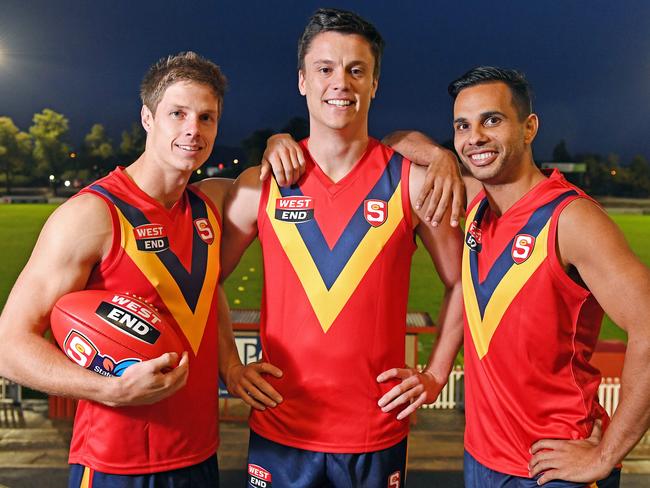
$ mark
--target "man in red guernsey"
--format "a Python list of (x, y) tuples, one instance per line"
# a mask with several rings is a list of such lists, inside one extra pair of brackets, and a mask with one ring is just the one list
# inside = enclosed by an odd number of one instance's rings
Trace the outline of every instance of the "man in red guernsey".
[[(650, 423), (650, 373), (646, 365), (650, 352), (650, 272), (630, 250), (619, 229), (596, 203), (556, 172), (544, 174), (535, 166), (531, 146), (538, 129), (538, 118), (532, 111), (529, 83), (518, 71), (481, 66), (466, 73), (448, 87), (454, 102), (454, 141), (457, 152), (473, 179), (466, 180), (468, 202), (465, 247), (463, 255), (463, 291), (465, 314), (465, 386), (466, 390), (465, 485), (471, 488), (552, 486), (559, 487), (590, 486), (619, 487), (620, 471), (616, 467), (647, 430)], [(620, 405), (611, 421), (597, 401), (600, 373), (588, 363), (598, 338), (604, 310), (628, 335)], [(394, 148), (408, 155), (428, 145), (421, 135), (412, 133), (389, 137)], [(402, 402), (418, 396), (417, 387), (404, 391)]]
[(273, 180), (260, 184), (258, 167), (245, 171), (233, 186), (225, 211), (222, 265), (224, 278), (231, 272), (245, 249), (257, 235), (262, 245), (265, 281), (262, 304), (261, 334), (264, 362), (242, 367), (232, 342), (230, 355), (222, 353), (223, 373), (229, 390), (252, 404), (248, 475), (249, 486), (269, 485), (286, 487), (337, 486), (404, 486), (408, 413), (418, 406), (397, 415), (384, 412), (378, 405), (379, 398), (399, 382), (400, 377), (387, 377), (381, 384), (375, 380), (382, 371), (404, 366), (406, 305), (415, 231), (430, 253), (446, 289), (439, 322), (440, 332), (436, 353), (422, 378), (432, 402), (446, 381), (461, 340), (460, 258), (462, 243), (459, 232), (445, 222), (435, 228), (421, 221), (421, 212), (413, 209), (426, 172), (368, 135), (368, 111), (377, 89), (383, 40), (374, 27), (354, 13), (332, 9), (321, 9), (312, 16), (299, 42), (299, 91), (306, 99), (310, 117), (310, 137), (300, 143), (306, 157), (305, 172), (296, 185), (280, 189)]
[[(59, 207), (45, 225), (31, 257), (12, 290), (0, 320), (0, 375), (51, 394), (80, 398), (70, 450), (70, 487), (88, 487), (193, 486), (217, 486), (218, 400), (217, 314), (227, 316), (227, 305), (217, 283), (220, 270), (221, 210), (228, 181), (212, 180), (197, 186), (187, 186), (190, 176), (209, 158), (216, 135), (226, 81), (217, 65), (189, 51), (162, 59), (150, 68), (141, 84), (141, 122), (147, 133), (145, 152), (127, 168), (120, 167)], [(183, 341), (186, 350), (179, 359), (174, 352), (128, 367), (121, 377), (107, 377), (92, 373), (69, 361), (57, 348), (43, 338), (52, 308), (59, 297), (72, 291), (95, 288), (131, 293), (154, 305)], [(157, 225), (165, 245), (153, 252), (138, 242), (137, 227)], [(220, 327), (230, 322), (219, 317)]]

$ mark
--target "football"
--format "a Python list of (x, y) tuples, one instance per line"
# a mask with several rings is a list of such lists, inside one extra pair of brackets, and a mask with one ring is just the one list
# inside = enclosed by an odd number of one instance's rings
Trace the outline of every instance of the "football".
[(119, 293), (103, 290), (83, 290), (64, 295), (56, 303), (51, 313), (50, 320), (52, 332), (59, 346), (69, 359), (81, 366), (104, 376), (121, 376), (127, 367), (139, 362), (157, 357), (167, 352), (176, 352), (180, 355), (185, 349), (177, 334), (163, 319), (155, 308), (141, 299), (126, 293)]

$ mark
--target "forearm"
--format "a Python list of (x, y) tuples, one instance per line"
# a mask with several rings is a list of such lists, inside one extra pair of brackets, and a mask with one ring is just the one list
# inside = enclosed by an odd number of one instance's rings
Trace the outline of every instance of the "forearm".
[(221, 284), (219, 287), (218, 315), (219, 339), (218, 343), (219, 373), (223, 381), (228, 387), (228, 373), (232, 367), (242, 366), (237, 349), (231, 322), (230, 311), (225, 293)]
[(650, 357), (650, 339), (646, 338), (639, 340), (630, 335), (628, 341), (621, 381), (621, 401), (613, 417), (610, 425), (606, 431), (600, 444), (601, 456), (604, 462), (612, 467), (619, 463), (634, 447), (647, 431), (650, 426), (650, 371), (647, 366), (648, 357)]
[(435, 342), (425, 371), (434, 375), (438, 380), (446, 382), (448, 376), (452, 370), (454, 361), (462, 344), (463, 340), (462, 301), (462, 286), (459, 282), (446, 289), (438, 319), (438, 334), (436, 342)]
[(428, 166), (433, 161), (439, 160), (443, 155), (449, 151), (436, 143), (421, 132), (410, 130), (412, 131), (397, 131), (390, 134), (383, 139), (383, 143), (391, 147), (396, 151), (414, 163), (421, 166)]
[(51, 395), (86, 399), (104, 403), (109, 403), (115, 400), (115, 389), (117, 385), (113, 378), (108, 378), (89, 371), (73, 363), (55, 346), (42, 337), (34, 333), (12, 333), (8, 335), (5, 331), (1, 339), (0, 354), (1, 358), (0, 375), (30, 388), (44, 392)]

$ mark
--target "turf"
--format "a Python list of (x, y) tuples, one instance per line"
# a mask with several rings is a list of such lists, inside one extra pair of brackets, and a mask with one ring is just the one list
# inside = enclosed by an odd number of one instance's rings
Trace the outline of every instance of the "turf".
[[(14, 204), (12, 205), (0, 205), (0, 256), (2, 256), (2, 272), (0, 276), (0, 305), (4, 305), (10, 289), (28, 258), (39, 231), (48, 216), (54, 209), (55, 205), (27, 204)], [(261, 295), (263, 273), (260, 247), (257, 241), (249, 248), (236, 269), (226, 283), (226, 289), (232, 308), (258, 308)], [(438, 278), (428, 255), (420, 245), (413, 258), (409, 299), (409, 310), (428, 312), (435, 320), (439, 311), (443, 288)], [(650, 215), (611, 215), (624, 233), (633, 250), (646, 264), (650, 266), (650, 248), (647, 244), (650, 240)], [(606, 317), (601, 332), (601, 338), (626, 340), (626, 334)], [(430, 349), (430, 340), (425, 339), (419, 361), (424, 361)]]

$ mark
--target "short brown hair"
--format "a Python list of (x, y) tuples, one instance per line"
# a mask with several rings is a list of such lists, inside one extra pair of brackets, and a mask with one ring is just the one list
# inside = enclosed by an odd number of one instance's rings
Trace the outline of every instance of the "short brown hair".
[(140, 89), (141, 102), (154, 114), (159, 103), (166, 89), (171, 85), (179, 81), (187, 81), (205, 84), (211, 88), (218, 100), (219, 112), (220, 116), (223, 103), (223, 98), (227, 85), (227, 81), (220, 69), (216, 64), (192, 51), (187, 51), (162, 58), (149, 68), (143, 79)]

